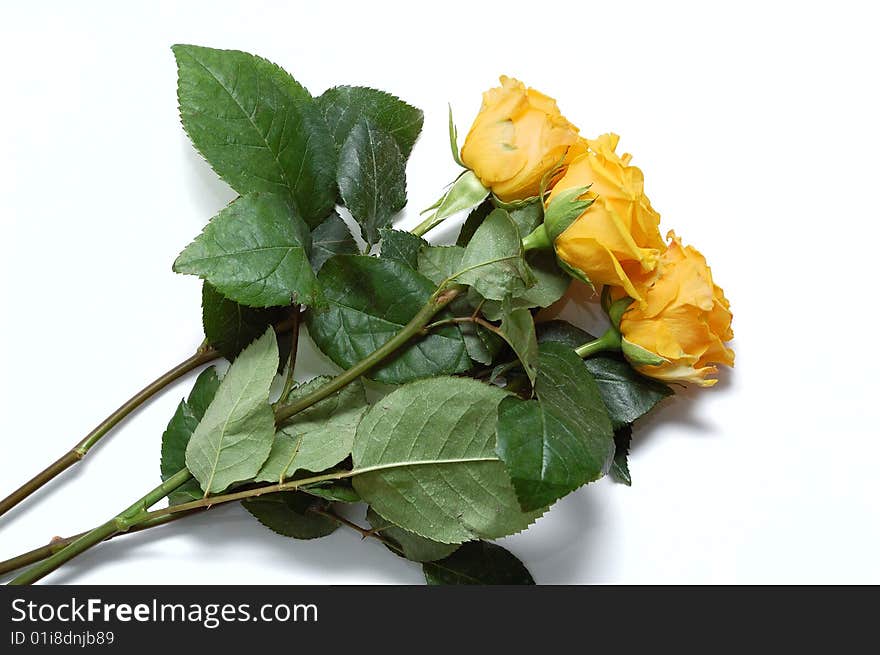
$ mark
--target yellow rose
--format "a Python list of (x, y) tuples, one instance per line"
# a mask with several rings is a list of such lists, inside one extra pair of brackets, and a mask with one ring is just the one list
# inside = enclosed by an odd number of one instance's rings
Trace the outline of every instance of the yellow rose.
[(578, 130), (561, 115), (555, 100), (533, 89), (528, 89), (518, 80), (502, 76), (500, 79), (502, 86), (485, 91), (481, 109), (473, 124), (461, 150), (461, 161), (475, 173), (481, 182), (503, 201), (519, 200), (538, 195), (542, 178), (560, 164), (572, 144), (576, 143)]
[[(716, 364), (734, 365), (734, 352), (724, 344), (733, 338), (730, 306), (721, 288), (714, 283), (711, 272), (703, 255), (691, 246), (686, 246), (670, 231), (671, 244), (661, 256), (655, 271), (636, 283), (645, 301), (644, 307), (634, 303), (624, 312), (619, 327), (624, 341), (624, 352), (640, 372), (650, 377), (668, 381), (688, 381), (705, 387), (714, 385), (718, 381), (707, 377), (717, 372)], [(653, 355), (663, 359), (659, 364), (645, 364)], [(644, 357), (639, 357), (639, 348), (647, 352)]]
[(607, 133), (595, 140), (581, 140), (569, 150), (573, 155), (564, 174), (554, 187), (548, 201), (548, 205), (564, 191), (590, 185), (584, 198), (595, 200), (555, 241), (557, 255), (562, 261), (585, 274), (592, 284), (619, 286), (640, 304), (645, 300), (632, 282), (634, 278), (653, 270), (665, 245), (659, 231), (659, 215), (652, 207), (644, 192), (644, 178), (640, 169), (630, 165), (631, 155), (618, 156), (615, 151), (619, 136)]

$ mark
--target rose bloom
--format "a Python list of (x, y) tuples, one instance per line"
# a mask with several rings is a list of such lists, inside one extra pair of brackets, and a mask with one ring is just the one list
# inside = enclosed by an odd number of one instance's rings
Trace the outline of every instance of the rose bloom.
[(624, 312), (620, 324), (620, 330), (626, 346), (632, 344), (666, 360), (659, 364), (649, 365), (630, 360), (643, 375), (667, 381), (691, 382), (705, 387), (714, 385), (718, 380), (707, 377), (718, 372), (715, 364), (734, 365), (734, 351), (724, 344), (733, 338), (730, 305), (721, 288), (714, 283), (711, 272), (703, 255), (691, 246), (684, 246), (674, 233), (669, 232), (670, 244), (659, 260), (655, 271), (636, 283), (645, 301), (644, 306), (634, 303)]
[(475, 173), (481, 182), (503, 201), (522, 200), (539, 194), (542, 179), (562, 163), (570, 147), (577, 142), (578, 129), (562, 116), (554, 99), (526, 86), (518, 80), (502, 76), (500, 80), (502, 86), (490, 89), (483, 94), (482, 107), (467, 136), (461, 151), (462, 162)]
[(609, 285), (620, 287), (640, 304), (644, 299), (633, 283), (633, 278), (653, 270), (665, 245), (659, 231), (659, 215), (652, 207), (644, 191), (644, 179), (641, 169), (630, 165), (631, 154), (618, 155), (615, 151), (620, 137), (614, 134), (605, 134), (594, 140), (581, 139), (570, 151), (567, 169), (552, 191), (548, 204), (563, 191), (577, 187), (590, 186), (584, 198), (594, 198), (594, 203), (558, 237), (555, 244), (557, 256), (568, 265), (581, 271), (594, 286)]

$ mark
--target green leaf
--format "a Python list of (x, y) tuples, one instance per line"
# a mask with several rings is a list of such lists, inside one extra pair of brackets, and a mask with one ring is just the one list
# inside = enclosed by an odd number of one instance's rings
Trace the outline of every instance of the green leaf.
[[(208, 406), (215, 396), (220, 384), (220, 380), (215, 367), (211, 366), (202, 371), (197, 378), (186, 402), (193, 414), (198, 420), (202, 419)], [(182, 466), (176, 470), (182, 470)]]
[(409, 232), (385, 228), (380, 230), (381, 238), (381, 246), (380, 257), (387, 259), (395, 259), (405, 264), (410, 268), (417, 271), (419, 251), (428, 244), (424, 239)]
[(205, 281), (203, 285), (202, 300), (202, 316), (204, 333), (209, 343), (231, 361), (237, 357), (241, 350), (265, 332), (268, 327), (283, 320), (289, 313), (288, 308), (254, 308), (245, 306), (226, 298)]
[(337, 180), (342, 200), (360, 226), (364, 240), (371, 245), (379, 241), (379, 230), (388, 227), (394, 214), (400, 211), (406, 203), (406, 161), (394, 139), (368, 120), (364, 119), (355, 124), (340, 150), (337, 173)]
[(341, 148), (355, 124), (364, 118), (368, 119), (394, 138), (403, 156), (408, 157), (421, 131), (423, 123), (423, 112), (388, 93), (367, 87), (351, 86), (337, 86), (324, 92), (317, 100), (338, 147)]
[(394, 547), (386, 545), (394, 553), (416, 562), (428, 562), (445, 558), (455, 551), (459, 546), (455, 544), (446, 544), (430, 540), (396, 526), (379, 515), (372, 508), (368, 508), (366, 518), (375, 533), (392, 542)]
[(208, 282), (224, 296), (241, 304), (254, 307), (287, 306), (294, 302), (312, 304), (316, 292), (314, 275), (308, 257), (310, 235), (306, 227), (281, 196), (263, 193), (254, 193), (237, 199), (212, 219), (198, 237), (179, 255), (173, 267), (176, 272), (197, 275)]
[[(660, 400), (673, 394), (672, 390), (669, 386), (641, 375), (618, 355), (595, 355), (584, 360), (585, 367), (594, 377), (614, 428), (618, 429), (634, 421), (652, 409)], [(551, 321), (538, 325), (538, 341), (542, 343), (556, 341), (575, 348), (595, 339), (592, 335), (564, 321)]]
[(261, 524), (280, 535), (300, 539), (312, 539), (327, 536), (338, 528), (339, 524), (331, 518), (310, 511), (317, 501), (307, 494), (296, 491), (272, 493), (242, 501), (242, 504)]
[(456, 275), (461, 269), (461, 262), (465, 249), (458, 246), (427, 246), (418, 253), (418, 271), (437, 285)]
[(311, 495), (319, 497), (332, 502), (340, 502), (349, 504), (360, 503), (362, 500), (353, 487), (339, 483), (322, 486), (311, 486), (302, 490)]
[(320, 222), (335, 205), (336, 147), (317, 104), (308, 92), (280, 67), (264, 59), (240, 51), (220, 50), (189, 45), (174, 45), (173, 49), (178, 65), (178, 98), (182, 124), (194, 145), (218, 174), (241, 195), (259, 191), (273, 192), (289, 198), (304, 220), (312, 227)]
[(544, 216), (543, 205), (538, 199), (519, 205), (514, 208), (508, 210), (511, 218), (517, 226), (520, 236), (523, 237), (529, 234), (542, 222)]
[[(535, 278), (534, 285), (520, 292), (512, 298), (512, 308), (522, 308), (548, 307), (563, 296), (571, 282), (571, 278), (557, 265), (555, 256), (552, 251), (545, 250), (527, 252), (526, 259)], [(483, 314), (490, 320), (500, 320), (502, 313), (501, 303), (497, 301), (486, 301), (482, 307)]]
[(642, 376), (626, 362), (613, 356), (593, 356), (583, 361), (595, 380), (616, 430), (642, 416), (652, 409), (660, 400), (673, 394), (672, 389), (663, 383)]
[(316, 227), (311, 231), (311, 249), (310, 260), (313, 270), (317, 273), (326, 261), (331, 257), (337, 254), (356, 254), (360, 251), (347, 225), (337, 213), (334, 211)]
[[(496, 356), (505, 346), (505, 341), (496, 333), (479, 324), (472, 322), (462, 322), (457, 325), (464, 340), (469, 355), (472, 360), (487, 365), (491, 364)], [(438, 316), (438, 320), (451, 317), (468, 318), (472, 316), (478, 308), (484, 305), (486, 301), (477, 293), (470, 288), (467, 294), (460, 295), (449, 304), (446, 311)], [(449, 266), (456, 263), (457, 257), (453, 252), (449, 257), (450, 261), (442, 266), (443, 273), (447, 272)], [(441, 273), (439, 269), (432, 274), (436, 276)]]
[(478, 538), (495, 538), (521, 531), (537, 518), (541, 512), (525, 513), (521, 511), (504, 465), (495, 454), (495, 428), (498, 404), (509, 394), (498, 388), (469, 379), (441, 376), (408, 384), (396, 390), (371, 407), (359, 425), (352, 455), (355, 469), (364, 471), (353, 477), (353, 485), (363, 499), (385, 518), (403, 529), (441, 543), (459, 543)]
[(615, 453), (611, 471), (612, 478), (628, 486), (631, 486), (631, 477), (628, 465), (628, 456), (632, 435), (632, 425), (626, 425), (615, 431)]
[(500, 546), (482, 541), (474, 541), (464, 544), (450, 556), (440, 561), (425, 563), (422, 568), (428, 585), (535, 585), (534, 580), (523, 564), (511, 553)]
[(498, 433), (498, 454), (506, 465), (521, 505), (527, 511), (545, 506), (588, 482), (598, 479), (607, 472), (614, 454), (614, 446), (612, 426), (596, 384), (575, 352), (563, 344), (545, 343), (540, 346), (538, 375), (535, 385), (536, 400), (523, 401), (516, 398), (505, 399), (499, 406)]
[[(199, 421), (186, 401), (182, 400), (168, 424), (162, 436), (161, 457), (160, 468), (163, 482), (185, 468), (185, 453), (186, 447)], [(196, 480), (190, 480), (169, 495), (169, 503), (173, 505), (200, 499), (203, 495)]]
[[(350, 455), (357, 427), (368, 406), (362, 381), (357, 380), (336, 393), (295, 415), (276, 434), (269, 457), (255, 479), (259, 482), (279, 482), (292, 476), (299, 470), (319, 472), (334, 466)], [(328, 376), (320, 376), (294, 389), (289, 397), (292, 402), (307, 395), (331, 380)]]
[(547, 307), (561, 298), (565, 293), (571, 283), (571, 277), (560, 269), (552, 252), (547, 250), (544, 251), (535, 251), (528, 254), (527, 261), (535, 278), (535, 284), (516, 296), (513, 306), (532, 307)]
[[(162, 436), (160, 471), (163, 482), (185, 468), (186, 468), (185, 455), (187, 445), (194, 431), (214, 396), (220, 383), (215, 367), (211, 367), (206, 369), (199, 375), (187, 400), (181, 401)], [(169, 495), (169, 502), (173, 505), (200, 499), (203, 495), (196, 480), (190, 480)]]
[(274, 331), (270, 328), (235, 359), (220, 384), (215, 396), (194, 431), (186, 449), (186, 465), (207, 495), (224, 491), (231, 483), (253, 479), (269, 455), (275, 431), (274, 414), (268, 400), (269, 389), (278, 367), (278, 349)]
[[(307, 317), (310, 334), (317, 346), (340, 367), (348, 368), (365, 358), (397, 334), (428, 301), (435, 288), (429, 280), (399, 261), (366, 256), (336, 256), (325, 264), (319, 275), (325, 302), (308, 313)], [(418, 339), (369, 372), (368, 377), (389, 384), (399, 384), (422, 377), (467, 371), (471, 366), (460, 331), (454, 326), (443, 326)]]
[(488, 330), (482, 326), (475, 323), (463, 323), (458, 326), (464, 339), (468, 354), (472, 360), (488, 366), (492, 363), (504, 344), (504, 340), (494, 332)]
[(562, 343), (574, 349), (597, 338), (592, 334), (573, 325), (563, 320), (550, 320), (552, 321), (541, 322), (536, 325), (537, 338), (539, 343), (552, 342)]
[(496, 209), (486, 219), (477, 230), (465, 250), (461, 263), (460, 274), (455, 277), (458, 282), (469, 285), (487, 299), (502, 300), (505, 296), (523, 291), (534, 283), (534, 279), (523, 257), (523, 249), (518, 229), (506, 210)]
[(494, 204), (490, 200), (486, 200), (470, 211), (461, 229), (456, 241), (456, 245), (464, 247), (469, 243), (476, 231), (486, 218), (495, 208)]
[(508, 297), (502, 302), (502, 321), (498, 333), (511, 347), (522, 364), (523, 368), (531, 383), (535, 384), (538, 367), (538, 346), (536, 338), (534, 321), (531, 313), (528, 309), (520, 308), (514, 309)]

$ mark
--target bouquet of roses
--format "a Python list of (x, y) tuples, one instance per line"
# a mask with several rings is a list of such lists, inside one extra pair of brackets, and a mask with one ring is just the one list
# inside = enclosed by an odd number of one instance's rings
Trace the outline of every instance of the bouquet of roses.
[[(299, 539), (321, 538), (344, 526), (375, 539), (399, 556), (421, 563), (429, 584), (533, 583), (523, 564), (492, 540), (523, 531), (563, 496), (609, 473), (629, 485), (627, 458), (633, 423), (671, 393), (670, 382), (712, 386), (717, 364), (733, 365), (730, 306), (701, 254), (672, 233), (661, 237), (659, 216), (644, 193), (642, 172), (618, 151), (616, 134), (584, 139), (551, 98), (509, 77), (488, 92), (461, 149), (450, 110), (451, 153), (463, 171), (411, 232), (391, 227), (406, 202), (406, 162), (422, 128), (423, 113), (393, 95), (367, 87), (337, 86), (315, 98), (284, 70), (266, 60), (243, 52), (177, 45), (178, 97), (182, 126), (209, 166), (239, 194), (175, 259), (174, 271), (201, 277), (204, 342), (194, 355), (143, 389), (62, 457), (0, 503), (2, 514), (81, 459), (130, 412), (169, 383), (221, 357), (231, 362), (223, 376), (213, 367), (203, 369), (161, 436), (161, 482), (106, 523), (0, 563), (0, 573), (31, 565), (11, 583), (32, 584), (85, 550), (126, 532), (152, 528), (234, 500), (275, 533)], [(577, 289), (597, 299), (608, 318), (608, 329), (598, 337), (564, 321), (535, 321), (541, 310), (562, 299), (574, 279)], [(298, 382), (295, 368), (302, 329), (338, 368), (335, 374)], [(465, 215), (455, 245), (432, 245), (423, 238), (435, 225)], [(344, 504), (367, 505), (365, 518), (353, 521)]]

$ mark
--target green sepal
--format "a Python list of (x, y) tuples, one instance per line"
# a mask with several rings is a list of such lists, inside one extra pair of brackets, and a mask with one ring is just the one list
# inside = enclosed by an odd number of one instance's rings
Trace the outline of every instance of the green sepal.
[[(448, 104), (448, 111), (449, 138), (452, 155), (454, 161), (463, 168), (467, 168), (460, 158), (460, 154), (458, 146), (458, 132), (453, 118), (453, 114), (451, 104)], [(442, 199), (435, 205), (438, 206)]]
[[(606, 311), (613, 326), (619, 331), (620, 327), (620, 323), (623, 315), (632, 303), (633, 299), (627, 296), (610, 303)], [(607, 285), (605, 288), (608, 289)]]
[(555, 175), (564, 169), (564, 162), (568, 152), (564, 153), (557, 162), (555, 166), (549, 170), (545, 172), (540, 181), (540, 197), (542, 200), (546, 197), (548, 192), (547, 190), (551, 180), (553, 179)]
[[(561, 192), (545, 207), (544, 216), (544, 223), (524, 240), (524, 246), (534, 248), (546, 247), (546, 243), (552, 244), (555, 252), (556, 242), (560, 235), (592, 205), (593, 199), (584, 200), (580, 199), (589, 189), (589, 185), (568, 189)], [(569, 264), (557, 256), (557, 262), (561, 268), (572, 277), (583, 282), (595, 290), (593, 283), (583, 271)]]
[(612, 287), (609, 285), (604, 285), (601, 292), (600, 297), (600, 305), (605, 313), (608, 314), (612, 301)]
[(493, 193), (491, 197), (492, 202), (496, 207), (505, 209), (509, 211), (513, 211), (530, 205), (536, 203), (540, 200), (540, 196), (531, 196), (524, 199), (520, 199), (511, 201), (504, 201), (499, 198)]
[(440, 206), (444, 199), (445, 195), (439, 198), (431, 205), (425, 208), (419, 212), (419, 215), (423, 215), (430, 212), (430, 211), (435, 210)]
[(472, 209), (481, 204), (488, 196), (490, 192), (480, 181), (472, 170), (467, 170), (460, 175), (441, 199), (432, 207), (436, 206), (436, 210), (430, 218), (423, 223), (423, 233), (431, 229), (450, 216), (459, 212)]
[(621, 345), (621, 350), (628, 361), (634, 366), (657, 366), (668, 362), (668, 360), (637, 345), (623, 338)]
[(577, 268), (570, 265), (557, 256), (557, 262), (560, 267), (561, 268), (572, 277), (583, 282), (592, 288), (595, 289), (594, 285), (584, 272)]
[(586, 186), (574, 187), (560, 192), (546, 205), (544, 221), (551, 242), (555, 243), (556, 239), (578, 218), (592, 205), (595, 199), (580, 199), (589, 189), (589, 185)]

